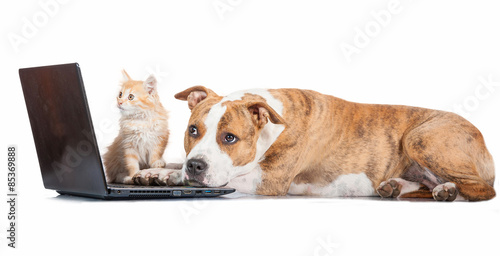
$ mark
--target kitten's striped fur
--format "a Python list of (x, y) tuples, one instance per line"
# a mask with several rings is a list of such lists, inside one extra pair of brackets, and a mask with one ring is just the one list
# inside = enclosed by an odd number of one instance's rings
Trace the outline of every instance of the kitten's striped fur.
[(165, 162), (162, 156), (167, 145), (169, 136), (168, 123), (168, 113), (164, 108), (160, 102), (157, 90), (157, 80), (152, 74), (144, 81), (140, 81), (132, 80), (125, 70), (123, 70), (124, 79), (117, 100), (117, 104), (121, 111), (120, 128), (119, 134), (108, 148), (107, 152), (104, 156), (104, 164), (106, 168), (106, 176), (107, 182), (112, 183), (134, 184), (132, 177), (140, 170), (150, 168), (161, 168), (165, 167)]

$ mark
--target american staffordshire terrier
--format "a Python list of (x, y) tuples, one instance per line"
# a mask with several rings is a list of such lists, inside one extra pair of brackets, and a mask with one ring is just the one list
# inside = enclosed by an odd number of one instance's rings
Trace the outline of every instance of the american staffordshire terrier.
[(187, 101), (192, 113), (185, 134), (184, 145), (187, 157), (180, 175), (191, 182), (210, 187), (229, 186), (242, 192), (263, 195), (312, 195), (329, 197), (340, 196), (373, 196), (378, 194), (383, 197), (416, 197), (433, 198), (438, 201), (452, 201), (459, 197), (472, 201), (487, 200), (495, 196), (493, 185), (495, 176), (493, 160), (478, 129), (465, 119), (453, 113), (416, 107), (354, 103), (310, 90), (290, 89), (259, 89), (236, 92), (223, 98), (204, 86), (196, 86), (174, 95), (177, 99)]

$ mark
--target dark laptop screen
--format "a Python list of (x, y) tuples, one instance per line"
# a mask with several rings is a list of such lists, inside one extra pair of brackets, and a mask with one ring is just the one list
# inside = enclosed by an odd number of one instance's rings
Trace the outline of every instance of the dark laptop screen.
[(96, 142), (79, 67), (77, 63), (70, 64), (20, 69), (19, 72), (26, 104), (45, 188), (69, 192), (106, 195), (106, 186), (100, 157)]

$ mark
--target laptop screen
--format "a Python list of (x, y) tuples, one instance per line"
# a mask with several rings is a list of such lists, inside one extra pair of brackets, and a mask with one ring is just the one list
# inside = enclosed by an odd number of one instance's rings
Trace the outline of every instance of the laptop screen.
[(96, 142), (80, 70), (77, 63), (70, 64), (20, 69), (19, 72), (24, 95), (43, 180), (45, 188), (68, 192), (105, 195), (107, 190), (101, 160)]

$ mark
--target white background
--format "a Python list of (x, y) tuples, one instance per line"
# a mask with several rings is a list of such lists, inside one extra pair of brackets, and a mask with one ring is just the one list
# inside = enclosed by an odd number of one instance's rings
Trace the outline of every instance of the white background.
[[(251, 1), (245, 0), (159, 1), (76, 1), (44, 7), (46, 0), (30, 1), (3, 1), (0, 8), (1, 80), (1, 166), (6, 166), (7, 144), (17, 144), (19, 157), (18, 250), (6, 247), (7, 212), (6, 195), (0, 196), (0, 255), (23, 255), (49, 252), (53, 255), (87, 255), (100, 252), (128, 255), (365, 255), (369, 254), (432, 255), (491, 255), (499, 252), (500, 222), (499, 199), (478, 203), (401, 202), (358, 199), (269, 198), (247, 197), (206, 200), (160, 200), (113, 202), (57, 196), (55, 192), (43, 188), (34, 145), (17, 72), (21, 67), (80, 62), (89, 102), (102, 153), (117, 134), (118, 113), (115, 104), (121, 68), (125, 68), (133, 78), (142, 79), (151, 72), (156, 73), (160, 81), (160, 98), (170, 113), (171, 139), (165, 156), (168, 161), (183, 161), (183, 135), (189, 115), (187, 103), (174, 100), (173, 94), (195, 85), (204, 85), (223, 95), (237, 90), (259, 87), (272, 88), (291, 87), (312, 89), (356, 102), (399, 104), (458, 111), (461, 105), (463, 115), (480, 129), (496, 162), (500, 163), (499, 124), (500, 106), (500, 6), (497, 1), (395, 1), (396, 10), (388, 7), (389, 1)], [(342, 45), (356, 45), (360, 47), (348, 60), (342, 51)], [(6, 167), (1, 167), (0, 191), (6, 191)], [(383, 10), (393, 10), (391, 17), (378, 22), (376, 16)], [(360, 34), (368, 28), (370, 36), (363, 41)]]

